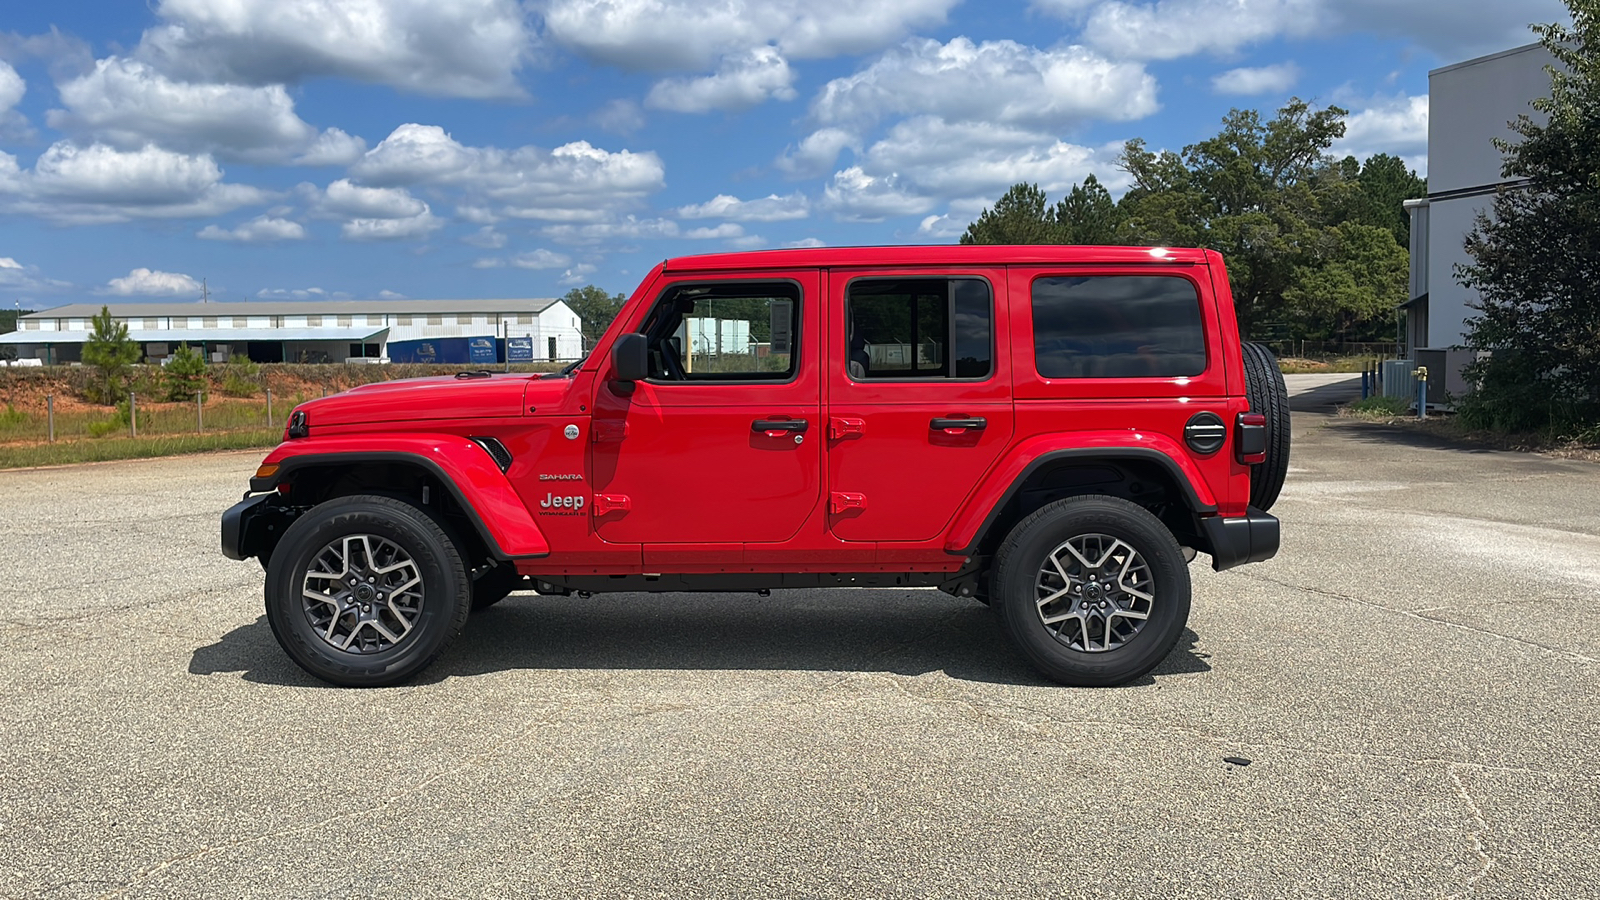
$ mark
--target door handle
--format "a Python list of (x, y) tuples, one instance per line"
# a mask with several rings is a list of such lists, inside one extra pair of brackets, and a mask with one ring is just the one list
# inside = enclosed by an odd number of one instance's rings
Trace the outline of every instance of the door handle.
[(974, 417), (972, 418), (935, 418), (931, 420), (930, 427), (935, 430), (984, 430), (988, 424), (985, 417)]
[(765, 433), (775, 436), (780, 433), (787, 432), (799, 434), (805, 433), (809, 427), (808, 420), (802, 420), (788, 419), (786, 420), (756, 420), (752, 422), (751, 432)]

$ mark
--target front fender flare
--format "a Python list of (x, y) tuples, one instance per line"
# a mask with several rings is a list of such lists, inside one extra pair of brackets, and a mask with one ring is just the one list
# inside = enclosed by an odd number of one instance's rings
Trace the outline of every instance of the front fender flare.
[(417, 466), (431, 473), (453, 496), (497, 560), (549, 556), (550, 547), (519, 496), (489, 454), (471, 439), (455, 435), (423, 433), (313, 437), (285, 442), (272, 451), (261, 465), (279, 467), (271, 476), (250, 479), (251, 491), (271, 491), (292, 478), (294, 471), (316, 466), (373, 463), (399, 463)]
[(1030, 476), (1044, 466), (1066, 459), (1089, 461), (1097, 459), (1139, 460), (1154, 463), (1168, 472), (1180, 487), (1189, 508), (1198, 515), (1214, 514), (1217, 510), (1215, 498), (1201, 472), (1176, 441), (1162, 434), (1125, 430), (1121, 431), (1065, 432), (1032, 438), (1012, 449), (967, 499), (947, 536), (945, 549), (948, 553), (965, 556), (975, 552), (981, 539), (1004, 508)]

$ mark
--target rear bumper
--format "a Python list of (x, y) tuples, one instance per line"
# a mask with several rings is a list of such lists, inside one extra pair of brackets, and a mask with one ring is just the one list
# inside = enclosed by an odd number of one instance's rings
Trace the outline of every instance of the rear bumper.
[(1250, 506), (1245, 516), (1235, 518), (1211, 517), (1200, 519), (1206, 537), (1210, 543), (1214, 569), (1220, 571), (1245, 564), (1263, 561), (1275, 556), (1280, 544), (1280, 526), (1277, 518)]

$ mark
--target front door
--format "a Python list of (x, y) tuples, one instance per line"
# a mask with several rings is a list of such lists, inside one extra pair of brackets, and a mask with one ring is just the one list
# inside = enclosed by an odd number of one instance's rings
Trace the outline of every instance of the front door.
[(917, 542), (936, 538), (1009, 441), (1013, 428), (1005, 310), (1005, 269), (829, 272), (830, 348), (827, 379), (830, 526), (835, 536), (848, 541)]
[(820, 418), (819, 340), (821, 313), (816, 269), (731, 276), (703, 275), (668, 277), (658, 286), (655, 303), (631, 327), (647, 336), (651, 375), (625, 395), (602, 383), (594, 410), (592, 454), (596, 532), (605, 541), (650, 544), (733, 544), (782, 542), (794, 536), (821, 500), (821, 452), (826, 430)]

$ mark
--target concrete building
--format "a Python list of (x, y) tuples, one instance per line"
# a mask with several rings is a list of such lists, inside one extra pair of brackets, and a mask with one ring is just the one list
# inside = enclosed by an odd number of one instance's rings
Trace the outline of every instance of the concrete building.
[[(1475, 294), (1458, 284), (1454, 267), (1470, 261), (1463, 245), (1477, 215), (1491, 207), (1496, 191), (1517, 184), (1502, 175), (1502, 153), (1493, 145), (1496, 138), (1515, 138), (1507, 124), (1519, 115), (1540, 116), (1530, 105), (1533, 99), (1548, 96), (1550, 84), (1546, 66), (1555, 64), (1552, 56), (1537, 43), (1435, 69), (1429, 75), (1428, 197), (1406, 202), (1411, 218), (1411, 252), (1410, 299), (1407, 304), (1406, 353), (1418, 363), (1430, 367), (1430, 402), (1443, 402), (1443, 391), (1459, 396), (1468, 388), (1458, 371), (1473, 355), (1464, 349), (1467, 319), (1473, 317)], [(1440, 380), (1434, 366), (1444, 371)]]
[[(579, 318), (563, 300), (545, 299), (321, 301), (222, 303), (120, 303), (108, 305), (113, 318), (128, 325), (130, 337), (141, 344), (147, 360), (159, 362), (183, 344), (202, 349), (213, 363), (243, 358), (258, 362), (424, 362), (487, 364), (505, 360), (509, 337), (512, 361), (573, 360), (583, 353)], [(78, 362), (101, 304), (75, 304), (21, 316), (18, 331), (0, 335), (0, 351), (9, 348), (18, 359), (36, 358), (50, 364)]]

